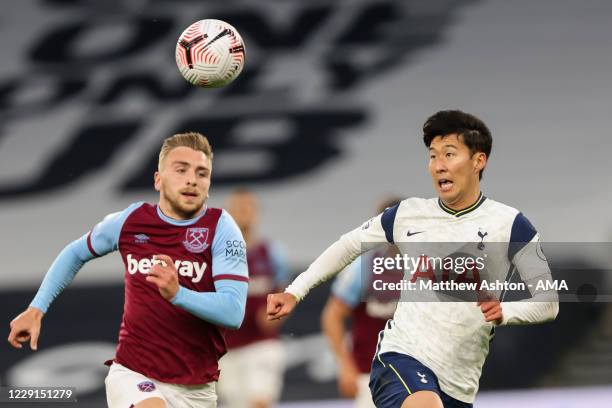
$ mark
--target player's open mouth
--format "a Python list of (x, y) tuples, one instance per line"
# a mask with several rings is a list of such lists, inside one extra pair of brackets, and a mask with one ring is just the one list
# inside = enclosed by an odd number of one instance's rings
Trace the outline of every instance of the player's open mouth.
[(438, 182), (441, 191), (444, 192), (449, 192), (453, 185), (453, 183), (451, 180), (445, 179), (440, 179)]
[(183, 192), (180, 194), (186, 197), (194, 197), (194, 198), (198, 196), (198, 194), (193, 192)]

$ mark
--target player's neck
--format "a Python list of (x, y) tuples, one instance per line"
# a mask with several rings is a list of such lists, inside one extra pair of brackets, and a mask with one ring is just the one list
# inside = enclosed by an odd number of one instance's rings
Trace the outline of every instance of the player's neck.
[(161, 211), (165, 216), (174, 220), (180, 221), (184, 221), (196, 218), (200, 215), (206, 210), (206, 205), (202, 206), (199, 210), (193, 213), (184, 213), (175, 211), (171, 205), (163, 200), (159, 201), (158, 206)]
[(460, 197), (452, 202), (448, 202), (440, 198), (440, 199), (445, 206), (455, 211), (460, 211), (464, 209), (468, 208), (476, 203), (480, 199), (481, 193), (480, 189), (478, 188), (465, 195)]

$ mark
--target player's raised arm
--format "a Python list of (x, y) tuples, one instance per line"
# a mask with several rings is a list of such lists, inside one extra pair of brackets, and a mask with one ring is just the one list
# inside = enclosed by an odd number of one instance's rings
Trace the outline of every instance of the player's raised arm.
[(229, 214), (224, 210), (218, 223), (214, 239), (212, 243), (212, 257), (213, 261), (212, 274), (216, 292), (199, 292), (180, 286), (176, 295), (171, 301), (175, 305), (184, 309), (198, 317), (209, 322), (232, 329), (239, 328), (244, 318), (248, 286), (248, 269), (246, 259), (246, 245), (239, 229)]
[(108, 215), (89, 232), (80, 238), (67, 245), (56, 258), (47, 272), (37, 293), (28, 308), (14, 319), (10, 324), (11, 330), (7, 341), (15, 348), (22, 348), (21, 343), (29, 340), (32, 350), (36, 350), (42, 318), (55, 298), (70, 284), (79, 270), (90, 260), (116, 250), (120, 230), (125, 220), (132, 211), (143, 203), (135, 203), (123, 211)]
[(377, 216), (372, 218), (359, 227), (341, 236), (340, 239), (327, 248), (309, 267), (306, 271), (300, 274), (286, 289), (284, 293), (270, 294), (268, 298), (267, 313), (270, 320), (279, 319), (289, 314), (300, 300), (304, 298), (311, 289), (333, 276), (343, 269), (361, 254), (386, 242), (394, 243), (393, 226), (399, 204), (387, 209)]
[(547, 261), (541, 250), (539, 234), (523, 214), (519, 213), (514, 222), (509, 247), (509, 257), (523, 281), (530, 288), (531, 298), (523, 301), (502, 303), (502, 310), (503, 316), (501, 324), (529, 324), (549, 321), (555, 319), (559, 310), (558, 295), (555, 289), (545, 289), (546, 285), (542, 289), (538, 289), (538, 282), (552, 282), (553, 278)]

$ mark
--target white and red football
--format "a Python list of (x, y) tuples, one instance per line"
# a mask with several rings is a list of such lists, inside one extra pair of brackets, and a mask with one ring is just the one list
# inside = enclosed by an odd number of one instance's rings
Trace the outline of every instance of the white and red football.
[(245, 61), (245, 49), (243, 40), (237, 30), (232, 26), (224, 21), (213, 19), (204, 19), (194, 23), (184, 30), (177, 42), (175, 55), (177, 65), (183, 77), (192, 84), (201, 87), (212, 88), (225, 86), (234, 80), (242, 71)]

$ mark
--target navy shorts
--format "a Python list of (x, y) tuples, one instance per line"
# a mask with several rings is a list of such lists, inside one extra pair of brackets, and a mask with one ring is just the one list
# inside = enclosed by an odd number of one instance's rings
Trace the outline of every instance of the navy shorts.
[(437, 377), (432, 371), (417, 360), (407, 355), (393, 352), (389, 352), (374, 356), (369, 385), (376, 408), (400, 408), (404, 400), (414, 392), (426, 390), (436, 392), (440, 397), (445, 408), (471, 408), (472, 404), (466, 403), (455, 399), (447, 395), (440, 389)]

